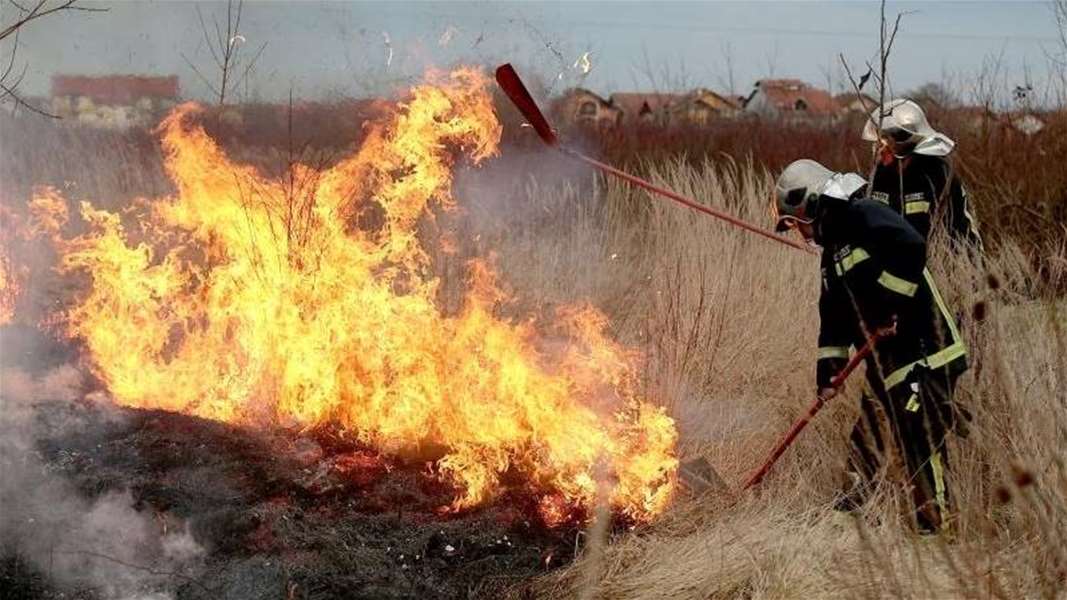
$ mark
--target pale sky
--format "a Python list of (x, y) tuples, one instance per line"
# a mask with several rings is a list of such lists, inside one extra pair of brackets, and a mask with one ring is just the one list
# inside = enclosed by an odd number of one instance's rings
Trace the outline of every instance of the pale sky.
[[(799, 78), (824, 87), (845, 88), (838, 56), (842, 52), (857, 70), (876, 55), (879, 5), (875, 2), (490, 2), (343, 2), (246, 0), (239, 44), (246, 56), (267, 43), (239, 96), (278, 101), (292, 88), (297, 97), (383, 94), (418, 77), (428, 66), (446, 66), (460, 62), (493, 65), (510, 60), (526, 73), (538, 72), (554, 91), (578, 84), (598, 92), (705, 87), (728, 91), (731, 62), (735, 93), (747, 93), (756, 79), (769, 76)], [(64, 13), (30, 24), (20, 38), (18, 61), (29, 65), (21, 91), (28, 95), (47, 95), (51, 75), (58, 73), (91, 74), (178, 74), (184, 97), (203, 98), (209, 93), (182, 56), (209, 74), (212, 70), (196, 10), (197, 5), (210, 26), (213, 15), (225, 19), (225, 2), (154, 1), (96, 1), (89, 5), (109, 8), (108, 13)], [(1056, 51), (1058, 31), (1048, 2), (1005, 1), (997, 2), (888, 2), (889, 14), (907, 11), (891, 62), (891, 84), (900, 92), (929, 81), (947, 81), (964, 92), (985, 61), (1001, 56), (1003, 89), (1029, 81), (1040, 90), (1048, 77), (1047, 53)], [(587, 51), (592, 69), (585, 75), (573, 64)], [(9, 22), (16, 11), (2, 0), (2, 21)], [(0, 49), (8, 57), (10, 42)]]

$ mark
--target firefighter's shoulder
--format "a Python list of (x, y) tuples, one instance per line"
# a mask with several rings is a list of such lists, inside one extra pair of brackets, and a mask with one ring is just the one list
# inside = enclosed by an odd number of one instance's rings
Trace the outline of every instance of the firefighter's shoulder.
[(893, 237), (903, 242), (916, 243), (922, 243), (922, 237), (906, 219), (886, 204), (870, 198), (865, 197), (856, 199), (848, 203), (848, 216), (846, 220), (847, 226), (857, 235), (862, 236), (872, 231), (893, 232)]

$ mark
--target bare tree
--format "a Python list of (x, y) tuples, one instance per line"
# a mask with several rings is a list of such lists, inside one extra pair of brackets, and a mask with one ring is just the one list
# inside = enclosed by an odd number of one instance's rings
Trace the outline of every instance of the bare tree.
[(764, 58), (765, 58), (767, 78), (772, 79), (774, 78), (776, 74), (780, 48), (776, 39), (770, 51), (768, 51)]
[(943, 83), (935, 82), (928, 82), (904, 94), (922, 105), (943, 108), (952, 108), (961, 104), (959, 97), (950, 87)]
[(639, 89), (643, 87), (642, 80), (643, 78), (654, 93), (665, 93), (678, 92), (694, 88), (694, 79), (688, 69), (684, 58), (680, 58), (675, 61), (664, 60), (657, 65), (653, 63), (647, 47), (642, 47), (642, 60), (641, 65), (632, 69), (631, 74), (635, 87)]
[(218, 105), (224, 106), (228, 96), (233, 89), (238, 88), (247, 80), (256, 62), (265, 48), (266, 41), (251, 55), (241, 52), (246, 40), (240, 32), (241, 19), (243, 10), (243, 0), (227, 0), (225, 22), (224, 27), (216, 16), (212, 16), (212, 28), (208, 26), (198, 5), (196, 9), (205, 43), (218, 73), (210, 78), (184, 54), (180, 55), (217, 100)]
[(833, 75), (833, 57), (826, 65), (819, 65), (818, 69), (819, 69), (825, 88), (831, 95), (835, 95)]
[(1061, 66), (1067, 66), (1067, 0), (1054, 0), (1052, 3), (1052, 8), (1058, 31), (1058, 36), (1057, 41)]
[[(879, 47), (877, 65), (867, 62), (867, 72), (857, 80), (854, 76), (843, 54), (839, 56), (846, 75), (864, 108), (869, 120), (880, 130), (885, 115), (880, 107), (884, 107), (886, 102), (888, 87), (887, 77), (888, 71), (888, 64), (894, 42), (899, 31), (901, 20), (906, 12), (898, 13), (890, 29), (886, 15), (886, 1), (882, 0), (880, 10)], [(865, 84), (873, 77), (878, 89), (878, 100), (877, 121), (875, 121), (874, 107), (867, 108), (862, 90)], [(875, 155), (867, 181), (872, 181), (877, 167), (877, 157)]]
[(723, 76), (718, 76), (718, 82), (721, 87), (725, 88), (731, 97), (737, 96), (735, 72), (735, 60), (732, 44), (728, 42), (724, 42), (721, 47), (722, 67), (724, 72)]
[(1056, 49), (1052, 51), (1045, 50), (1050, 69), (1050, 80), (1054, 80), (1057, 85), (1057, 103), (1062, 107), (1067, 101), (1067, 0), (1053, 0), (1051, 6), (1057, 27)]
[(1004, 57), (1005, 51), (1003, 47), (996, 55), (991, 53), (982, 58), (982, 66), (974, 77), (971, 87), (971, 96), (970, 101), (984, 110), (986, 115), (991, 115), (998, 109), (1002, 107), (1003, 92), (1009, 89)]
[(17, 53), (19, 48), (19, 32), (28, 24), (43, 17), (65, 11), (103, 12), (107, 9), (78, 6), (78, 0), (64, 0), (57, 2), (50, 2), (46, 0), (35, 0), (31, 3), (8, 0), (16, 15), (10, 24), (0, 26), (0, 44), (11, 38), (11, 48), (0, 78), (0, 103), (11, 102), (17, 107), (23, 107), (35, 113), (54, 118), (59, 117), (27, 102), (18, 94), (18, 88), (25, 76), (29, 64), (23, 64), (16, 74)]

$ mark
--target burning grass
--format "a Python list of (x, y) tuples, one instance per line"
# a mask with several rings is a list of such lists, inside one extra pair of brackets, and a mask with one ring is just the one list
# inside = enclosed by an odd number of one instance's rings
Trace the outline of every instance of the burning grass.
[[(215, 389), (229, 359), (264, 365), (235, 405), (280, 407), (267, 431), (145, 409), (129, 409), (130, 426), (117, 431), (87, 427), (84, 440), (61, 436), (43, 446), (49, 460), (90, 494), (112, 485), (134, 488), (146, 508), (174, 507), (220, 546), (210, 552), (204, 577), (223, 587), (271, 597), (295, 580), (294, 597), (342, 597), (360, 584), (375, 593), (499, 596), (507, 586), (515, 596), (660, 598), (957, 596), (984, 597), (1052, 596), (1064, 586), (1067, 482), (1064, 473), (1064, 339), (1062, 249), (1014, 242), (1009, 229), (983, 268), (942, 258), (934, 262), (947, 297), (961, 312), (978, 362), (960, 388), (977, 417), (971, 438), (953, 441), (953, 484), (962, 508), (955, 540), (921, 541), (910, 533), (896, 488), (888, 484), (861, 520), (836, 520), (828, 507), (839, 486), (856, 390), (830, 405), (783, 460), (761, 493), (727, 509), (722, 498), (678, 499), (654, 524), (639, 531), (589, 532), (594, 550), (566, 570), (541, 576), (545, 557), (574, 556), (573, 546), (539, 529), (527, 530), (523, 514), (552, 515), (551, 484), (524, 494), (524, 486), (542, 481), (528, 469), (496, 468), (495, 501), (447, 516), (437, 512), (473, 488), (445, 479), (396, 447), (351, 435), (370, 411), (347, 413), (334, 403), (305, 419), (301, 402), (326, 376), (275, 356), (290, 340), (271, 336), (262, 355), (214, 352), (207, 368), (174, 378), (165, 377), (187, 334), (209, 349), (243, 332), (242, 291), (221, 280), (214, 288), (209, 272), (120, 306), (172, 321), (137, 358), (167, 357), (131, 378), (150, 376), (196, 389), (199, 395), (156, 395), (194, 413), (188, 398), (226, 399)], [(417, 219), (418, 236), (373, 210), (344, 221), (363, 253), (391, 258), (376, 263), (391, 284), (366, 287), (350, 278), (332, 286), (348, 313), (347, 294), (368, 289), (420, 318), (403, 336), (417, 347), (433, 333), (443, 355), (473, 356), (477, 367), (500, 364), (501, 352), (464, 349), (495, 331), (512, 342), (535, 357), (518, 363), (541, 375), (527, 388), (539, 399), (560, 372), (571, 370), (595, 406), (605, 393), (664, 402), (678, 426), (681, 456), (705, 455), (728, 482), (740, 481), (811, 398), (818, 270), (810, 258), (581, 172), (565, 170), (545, 155), (510, 148), (475, 172), (461, 169), (450, 183), (460, 210)], [(96, 202), (97, 229), (64, 234), (59, 251), (84, 260), (107, 239), (115, 250), (136, 255), (149, 232), (130, 229), (129, 195), (168, 199), (157, 216), (169, 215), (223, 248), (215, 257), (229, 257), (247, 238), (227, 239), (243, 221), (212, 231), (191, 209), (220, 210), (216, 204), (182, 205), (182, 188), (198, 185), (195, 175), (166, 179), (160, 156), (132, 156), (106, 147), (86, 159), (88, 145), (57, 165), (36, 164), (14, 180), (5, 177), (4, 200), (10, 205), (30, 199), (31, 184), (53, 183), (68, 206), (81, 199)], [(729, 160), (705, 164), (694, 155), (647, 165), (656, 181), (757, 222), (765, 221), (769, 179), (761, 163)], [(310, 302), (298, 290), (322, 287), (325, 272), (304, 272), (284, 243), (259, 262), (277, 270), (258, 282), (225, 260), (219, 273), (268, 288), (273, 307), (300, 306), (294, 321), (321, 343), (301, 357), (343, 351), (352, 330), (325, 328), (337, 337), (317, 338), (315, 313), (331, 304)], [(167, 290), (219, 289), (233, 327), (213, 332), (189, 306), (169, 307)], [(25, 324), (52, 313), (55, 296), (73, 294), (57, 282), (34, 279), (15, 309)], [(469, 560), (404, 569), (390, 550), (402, 546), (405, 557), (470, 548)], [(127, 448), (149, 466), (112, 467), (94, 447), (107, 430), (112, 449)], [(463, 337), (472, 273), (490, 274), (494, 279), (474, 279), (480, 329)], [(486, 388), (449, 382), (457, 371), (445, 369), (437, 382), (462, 396), (438, 394), (444, 405)], [(303, 199), (294, 184), (259, 195), (231, 190), (222, 197)], [(161, 244), (139, 271), (162, 272), (175, 245)], [(992, 182), (976, 179), (978, 211), (995, 210)], [(396, 228), (401, 240), (444, 239), (430, 248), (381, 241), (380, 233)], [(413, 443), (407, 451), (440, 460), (448, 447)], [(118, 173), (144, 161), (147, 165), (132, 188)], [(358, 356), (381, 356), (380, 339), (362, 342)], [(364, 161), (361, 167), (384, 176), (409, 172)], [(505, 534), (525, 550), (492, 554)], [(610, 477), (571, 480), (588, 494)], [(365, 265), (341, 252), (327, 269)], [(291, 369), (305, 385), (289, 387), (284, 378), (262, 378)], [(171, 121), (178, 139), (196, 132), (190, 121)], [(104, 138), (68, 132), (70, 148)], [(389, 315), (357, 302), (364, 320)], [(767, 141), (785, 160), (800, 150)], [(583, 421), (564, 411), (560, 433)], [(441, 201), (436, 187), (412, 206)], [(66, 463), (64, 448), (94, 459)], [(315, 414), (329, 414), (336, 429), (321, 428)], [(330, 178), (298, 177), (314, 190)], [(490, 256), (494, 258), (471, 270), (468, 258)], [(242, 498), (241, 510), (229, 511), (232, 493)], [(558, 340), (567, 340), (575, 354), (559, 353)], [(639, 412), (623, 412), (631, 426), (641, 422)], [(262, 590), (243, 587), (251, 578), (266, 582)], [(311, 427), (302, 436), (276, 426)], [(135, 290), (154, 280), (131, 276)], [(428, 270), (438, 274), (437, 282), (415, 276)], [(581, 361), (597, 365), (596, 373), (581, 371)], [(279, 218), (251, 211), (263, 224)], [(5, 174), (18, 161), (5, 155)], [(97, 361), (99, 379), (112, 381)], [(421, 294), (415, 281), (436, 289)]]
[(292, 183), (264, 178), (250, 167), (234, 164), (191, 118), (199, 108), (181, 105), (159, 126), (168, 172), (178, 191), (173, 198), (152, 200), (132, 221), (83, 203), (80, 214), (89, 231), (65, 238), (66, 203), (53, 188), (39, 188), (31, 204), (36, 222), (55, 240), (62, 272), (88, 274), (90, 289), (62, 316), (68, 335), (85, 343), (94, 372), (121, 405), (170, 410), (233, 423), (271, 422), (307, 428), (333, 423), (370, 446), (391, 454), (418, 455), (437, 447), (435, 470), (459, 492), (450, 509), (469, 509), (495, 499), (505, 490), (501, 478), (508, 470), (523, 473), (533, 491), (545, 495), (546, 519), (557, 523), (595, 504), (606, 477), (607, 503), (633, 521), (647, 521), (664, 510), (673, 490), (675, 430), (671, 418), (639, 396), (634, 386), (638, 356), (605, 336), (606, 319), (591, 305), (560, 306), (548, 331), (496, 317), (494, 305), (508, 301), (487, 261), (474, 259), (467, 266), (470, 285), (456, 314), (445, 314), (435, 301), (439, 286), (419, 228), (434, 230), (448, 253), (449, 232), (438, 229), (434, 211), (452, 210), (451, 182), (455, 149), (464, 149), (475, 164), (494, 154), (500, 134), (481, 73), (464, 69), (414, 89), (403, 108), (372, 130), (358, 152), (319, 173), (293, 164), (290, 176), (311, 183), (297, 194)]

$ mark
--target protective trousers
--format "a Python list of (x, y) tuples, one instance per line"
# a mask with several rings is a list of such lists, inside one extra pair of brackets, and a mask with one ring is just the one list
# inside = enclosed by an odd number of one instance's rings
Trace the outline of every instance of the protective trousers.
[(887, 392), (875, 393), (881, 386), (872, 385), (860, 398), (861, 413), (850, 435), (851, 449), (848, 469), (853, 475), (851, 486), (837, 503), (840, 510), (855, 510), (865, 501), (883, 462), (886, 448), (875, 405), (875, 398), (879, 401), (889, 423), (890, 434), (904, 463), (906, 476), (914, 504), (916, 523), (920, 531), (931, 532), (939, 530), (950, 511), (950, 500), (946, 477), (949, 464), (945, 439), (947, 431), (964, 418), (952, 398), (956, 380), (942, 369), (933, 371), (918, 366), (906, 380)]

